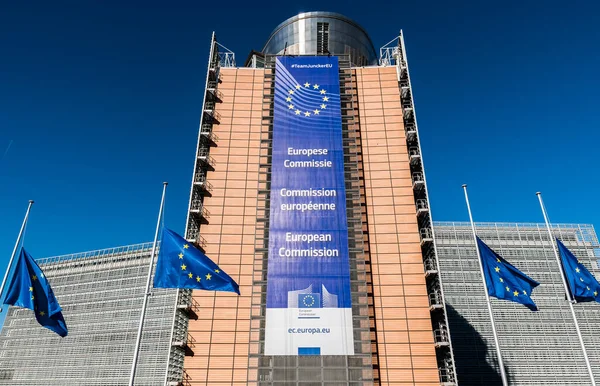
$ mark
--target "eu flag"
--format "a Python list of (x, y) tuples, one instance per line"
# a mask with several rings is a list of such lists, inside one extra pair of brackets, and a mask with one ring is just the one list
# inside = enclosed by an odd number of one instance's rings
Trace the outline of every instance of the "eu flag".
[(578, 302), (595, 301), (600, 302), (598, 296), (600, 292), (600, 285), (596, 279), (573, 254), (560, 240), (556, 239), (564, 271), (572, 295)]
[(32, 257), (22, 247), (20, 253), (13, 275), (9, 284), (7, 294), (4, 303), (33, 310), (36, 318), (39, 324), (55, 332), (62, 337), (67, 336), (68, 332), (66, 324), (62, 314), (62, 310), (55, 296), (47, 279), (40, 268)]
[(477, 243), (480, 253), (485, 279), (488, 289), (488, 294), (499, 299), (513, 301), (524, 305), (533, 311), (537, 311), (537, 307), (531, 298), (531, 291), (540, 284), (527, 276), (512, 265), (486, 245), (482, 240), (477, 237)]
[(240, 294), (238, 284), (202, 252), (196, 248), (192, 244), (176, 233), (166, 228), (163, 228), (161, 244), (154, 280), (154, 288), (179, 288), (209, 290), (233, 292)]
[(315, 308), (321, 308), (321, 303), (320, 294), (316, 293), (310, 293), (306, 294), (298, 294), (298, 308), (306, 308), (310, 309)]

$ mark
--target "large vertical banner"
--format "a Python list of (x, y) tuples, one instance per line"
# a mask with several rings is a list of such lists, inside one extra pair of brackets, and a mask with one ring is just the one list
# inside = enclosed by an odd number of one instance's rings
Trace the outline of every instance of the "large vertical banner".
[(346, 203), (338, 57), (315, 56), (311, 57), (277, 57), (276, 66), (271, 180), (265, 347), (265, 355), (354, 355)]

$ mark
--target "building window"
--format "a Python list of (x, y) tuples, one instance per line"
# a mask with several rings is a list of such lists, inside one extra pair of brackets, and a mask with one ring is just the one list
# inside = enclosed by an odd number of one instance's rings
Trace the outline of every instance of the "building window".
[(317, 22), (317, 54), (329, 54), (328, 46), (329, 48), (329, 23), (321, 22)]

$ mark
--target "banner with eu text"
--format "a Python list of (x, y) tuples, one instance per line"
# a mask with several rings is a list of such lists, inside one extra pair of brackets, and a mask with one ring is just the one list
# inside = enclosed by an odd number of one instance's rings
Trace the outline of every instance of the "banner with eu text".
[(265, 355), (354, 355), (353, 338), (344, 165), (338, 57), (307, 56), (303, 57), (277, 57), (276, 65), (271, 180), (265, 345)]

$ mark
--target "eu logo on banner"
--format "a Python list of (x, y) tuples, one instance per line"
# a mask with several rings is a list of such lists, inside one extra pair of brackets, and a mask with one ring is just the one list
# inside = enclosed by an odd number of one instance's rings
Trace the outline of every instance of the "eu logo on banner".
[(320, 294), (316, 293), (311, 293), (309, 294), (298, 294), (298, 308), (310, 309), (311, 308), (321, 308), (321, 303)]
[(344, 138), (342, 128), (342, 114), (339, 63), (336, 56), (276, 57), (273, 114), (273, 128), (269, 212), (269, 234), (264, 355), (354, 355), (352, 306), (346, 201)]

